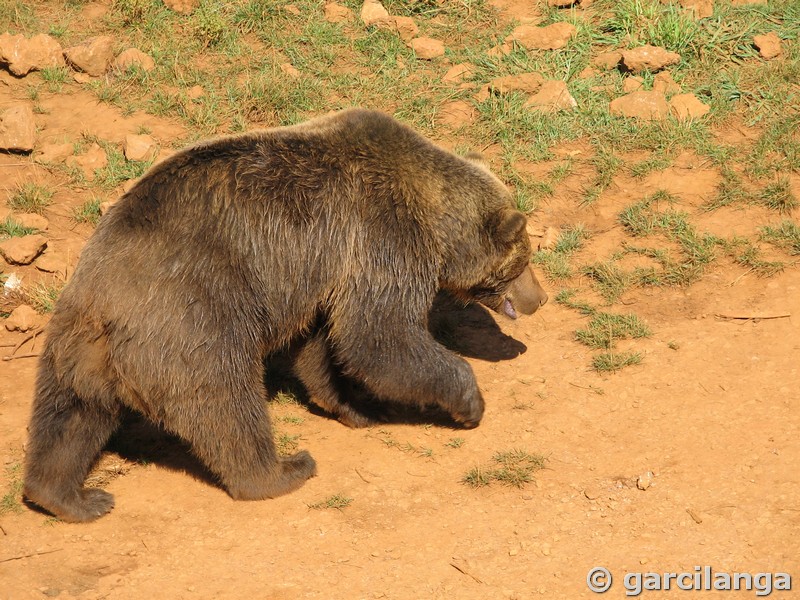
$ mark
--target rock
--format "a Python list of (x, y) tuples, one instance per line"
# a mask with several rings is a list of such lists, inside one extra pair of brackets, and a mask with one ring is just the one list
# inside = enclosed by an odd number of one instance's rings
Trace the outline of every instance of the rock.
[(560, 80), (552, 80), (543, 83), (539, 92), (528, 99), (524, 105), (525, 107), (542, 112), (557, 112), (563, 110), (572, 110), (577, 107), (577, 103), (574, 98), (570, 95), (565, 82)]
[(292, 4), (287, 4), (282, 7), (284, 11), (295, 16), (299, 16), (302, 14), (300, 10), (296, 5)]
[(530, 94), (536, 93), (542, 86), (545, 80), (541, 74), (536, 72), (531, 72), (518, 75), (511, 75), (497, 78), (492, 80), (488, 85), (490, 92), (498, 95), (505, 94), (512, 91), (521, 91)]
[(702, 117), (710, 111), (710, 106), (703, 103), (693, 94), (680, 94), (673, 96), (669, 102), (670, 113), (680, 120), (692, 120)]
[(767, 34), (754, 36), (754, 44), (763, 58), (768, 60), (776, 57), (782, 54), (781, 40), (773, 31)]
[(42, 318), (32, 307), (23, 304), (14, 309), (5, 321), (5, 328), (9, 331), (15, 331), (26, 332), (40, 327), (42, 323)]
[(599, 54), (593, 58), (592, 65), (602, 70), (611, 70), (617, 68), (622, 60), (622, 52), (618, 51), (607, 51)]
[(579, 0), (548, 0), (547, 4), (552, 7), (559, 8), (568, 8), (573, 6), (578, 3)]
[(191, 14), (199, 5), (199, 0), (164, 0), (165, 6), (171, 10), (180, 14), (187, 15)]
[(411, 17), (399, 16), (393, 17), (395, 26), (399, 36), (404, 42), (409, 43), (418, 34), (419, 28)]
[(155, 62), (150, 56), (135, 48), (129, 48), (119, 54), (113, 62), (113, 68), (120, 71), (126, 71), (131, 67), (137, 67), (147, 72), (151, 71), (155, 66)]
[(78, 83), (83, 84), (89, 83), (92, 80), (91, 76), (86, 73), (80, 72), (75, 72), (73, 75), (73, 80)]
[(74, 146), (70, 143), (65, 143), (61, 144), (45, 144), (40, 147), (38, 152), (34, 157), (34, 161), (42, 163), (62, 163), (68, 157), (74, 154)]
[(706, 18), (712, 16), (714, 7), (714, 0), (680, 0), (680, 5), (685, 9), (693, 12), (696, 19)]
[(89, 148), (87, 152), (82, 155), (70, 157), (66, 161), (67, 166), (78, 166), (83, 172), (88, 181), (93, 181), (95, 177), (95, 171), (105, 167), (108, 163), (107, 157), (105, 151), (97, 143), (93, 143)]
[(393, 19), (388, 12), (380, 2), (376, 0), (365, 0), (360, 13), (360, 17), (363, 23), (367, 26), (374, 26), (385, 29), (394, 29), (394, 23)]
[(595, 500), (602, 495), (602, 490), (599, 486), (593, 485), (589, 485), (583, 492), (585, 497), (590, 500)]
[(187, 90), (186, 94), (188, 98), (193, 100), (201, 98), (205, 96), (205, 92), (204, 88), (200, 85), (195, 85)]
[(347, 7), (334, 2), (331, 2), (324, 5), (324, 12), (326, 21), (333, 23), (344, 23), (352, 21), (354, 17), (353, 12)]
[(644, 85), (644, 80), (640, 77), (636, 76), (626, 77), (623, 83), (623, 90), (627, 93), (637, 91), (642, 89)]
[(26, 265), (31, 263), (47, 247), (47, 240), (44, 236), (37, 234), (11, 238), (0, 243), (0, 254), (9, 264), (20, 265)]
[(19, 214), (14, 214), (11, 218), (20, 225), (26, 228), (34, 229), (40, 231), (44, 231), (48, 229), (49, 223), (45, 217), (35, 213), (23, 213)]
[(293, 79), (297, 79), (301, 76), (301, 72), (289, 63), (284, 63), (279, 66), (279, 68), (282, 72)]
[(440, 41), (435, 39), (423, 37), (413, 39), (410, 43), (410, 47), (414, 50), (417, 58), (421, 59), (430, 60), (444, 55), (445, 51), (444, 44)]
[(667, 116), (669, 109), (666, 99), (662, 93), (653, 91), (636, 91), (611, 101), (609, 108), (610, 112), (614, 115), (640, 119), (645, 120), (663, 120)]
[(459, 100), (446, 103), (441, 108), (439, 112), (439, 117), (440, 121), (452, 129), (457, 129), (462, 126), (472, 124), (476, 116), (474, 107), (466, 101)]
[(580, 79), (587, 79), (595, 77), (600, 73), (596, 68), (590, 67), (585, 67), (582, 71), (578, 73), (577, 77)]
[(551, 50), (563, 48), (569, 40), (577, 31), (574, 25), (564, 22), (559, 22), (543, 27), (539, 27), (528, 25), (521, 25), (515, 28), (510, 35), (506, 38), (506, 42), (516, 42), (528, 49), (538, 49)]
[(113, 50), (114, 41), (112, 37), (108, 36), (98, 36), (87, 40), (83, 43), (65, 50), (64, 54), (70, 64), (78, 70), (82, 71), (92, 76), (99, 76), (105, 73), (114, 57)]
[(145, 135), (127, 134), (123, 143), (123, 151), (127, 160), (145, 162), (152, 161), (158, 153), (158, 144), (151, 136)]
[(670, 73), (666, 71), (663, 71), (655, 75), (652, 89), (667, 95), (672, 95), (681, 92), (681, 87), (675, 82)]
[(0, 150), (15, 152), (31, 152), (35, 146), (36, 130), (33, 111), (29, 104), (15, 104), (0, 113)]
[(625, 69), (634, 73), (640, 73), (644, 71), (656, 72), (667, 66), (678, 63), (681, 59), (680, 55), (674, 52), (667, 51), (666, 49), (649, 45), (645, 45), (629, 50), (622, 51), (622, 63)]
[(66, 279), (68, 264), (66, 258), (49, 250), (41, 255), (36, 261), (34, 265), (40, 271), (49, 273), (53, 273)]
[(538, 250), (552, 250), (555, 246), (560, 236), (560, 232), (558, 228), (549, 226), (545, 228), (544, 234), (538, 244)]
[(30, 71), (53, 67), (64, 66), (63, 50), (58, 41), (46, 34), (39, 34), (27, 40), (22, 34), (14, 35), (5, 33), (0, 36), (0, 63), (7, 63), (9, 72), (19, 77), (27, 75)]
[(487, 53), (488, 56), (498, 58), (510, 54), (513, 49), (513, 44), (510, 42), (506, 42), (504, 43), (493, 47), (488, 50)]
[(652, 484), (654, 476), (652, 472), (648, 472), (639, 476), (636, 481), (636, 485), (638, 489), (643, 491), (648, 489)]
[(461, 82), (473, 75), (475, 71), (474, 65), (467, 63), (460, 63), (450, 68), (445, 74), (441, 80), (445, 83), (456, 83)]

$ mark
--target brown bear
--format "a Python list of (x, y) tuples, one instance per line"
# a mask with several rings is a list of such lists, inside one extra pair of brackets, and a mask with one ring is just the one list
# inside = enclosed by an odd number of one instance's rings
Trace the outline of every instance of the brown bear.
[(436, 342), (426, 328), (427, 314), (439, 288), (511, 315), (531, 312), (544, 300), (531, 291), (529, 264), (531, 253), (524, 215), (513, 208), (510, 193), (482, 163), (449, 153), (385, 114), (352, 108), (301, 124), (213, 140), (193, 146), (156, 165), (102, 217), (54, 311), (40, 359), (23, 488), (27, 498), (65, 521), (90, 521), (110, 511), (115, 501), (107, 491), (83, 488), (85, 477), (127, 407), (183, 438), (234, 499), (264, 499), (291, 492), (317, 473), (315, 462), (305, 450), (284, 458), (276, 451), (266, 405), (263, 358), (301, 336), (310, 335), (308, 354), (324, 364), (334, 357), (339, 368), (379, 398), (440, 406), (466, 427), (478, 425), (485, 406), (469, 364)]

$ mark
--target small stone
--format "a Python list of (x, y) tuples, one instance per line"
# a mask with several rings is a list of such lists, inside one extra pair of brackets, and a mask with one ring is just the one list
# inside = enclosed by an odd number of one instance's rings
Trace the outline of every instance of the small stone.
[(65, 258), (48, 250), (38, 257), (34, 265), (38, 270), (49, 273), (53, 273), (65, 278), (67, 274), (67, 262)]
[(302, 14), (301, 11), (296, 5), (292, 4), (287, 4), (282, 7), (284, 11), (295, 16), (299, 16)]
[(186, 94), (189, 99), (194, 100), (201, 98), (205, 96), (205, 92), (204, 88), (200, 85), (195, 85), (187, 90)]
[(578, 3), (578, 0), (548, 0), (548, 5), (552, 7), (559, 8), (568, 8), (573, 6)]
[(673, 96), (669, 102), (670, 113), (680, 120), (691, 120), (700, 118), (710, 111), (710, 106), (702, 102), (693, 94), (680, 94)]
[(64, 66), (63, 50), (57, 40), (46, 34), (39, 34), (27, 40), (22, 34), (12, 35), (5, 33), (0, 36), (0, 63), (7, 63), (9, 71), (16, 76), (21, 77), (26, 75), (31, 71), (54, 67)]
[(435, 39), (423, 37), (413, 39), (410, 43), (411, 48), (413, 49), (417, 58), (426, 60), (430, 60), (444, 55), (445, 51), (445, 45), (440, 41)]
[(40, 147), (34, 158), (35, 161), (41, 163), (62, 163), (68, 157), (74, 154), (74, 146), (70, 143), (64, 143), (62, 144), (45, 144)]
[(38, 328), (42, 322), (41, 316), (31, 307), (27, 305), (20, 305), (14, 309), (5, 321), (5, 328), (9, 331), (13, 331), (26, 332)]
[(600, 497), (602, 493), (599, 487), (593, 486), (588, 486), (584, 491), (584, 496), (590, 500), (594, 500)]
[(0, 150), (15, 152), (29, 152), (33, 150), (36, 136), (36, 130), (33, 111), (29, 104), (15, 104), (0, 113)]
[(498, 58), (504, 56), (506, 56), (512, 52), (513, 48), (513, 44), (509, 42), (504, 43), (491, 48), (487, 51), (487, 55), (491, 57)]
[(560, 80), (553, 80), (543, 83), (539, 92), (528, 99), (524, 106), (542, 112), (557, 112), (563, 110), (573, 110), (577, 107), (577, 103), (574, 98), (570, 95), (565, 82)]
[(47, 240), (44, 236), (37, 234), (11, 238), (0, 243), (0, 254), (9, 264), (20, 265), (27, 265), (34, 261), (39, 254), (47, 247)]
[(539, 250), (550, 250), (554, 248), (557, 242), (560, 235), (559, 228), (549, 226), (545, 228), (544, 234), (539, 242), (538, 247)]
[(153, 160), (158, 152), (158, 144), (150, 135), (144, 135), (128, 134), (125, 138), (123, 145), (124, 154), (127, 160), (132, 161), (147, 162)]
[(92, 80), (91, 76), (86, 73), (80, 72), (75, 72), (73, 75), (73, 80), (78, 83), (83, 84), (89, 83)]
[(642, 89), (644, 85), (644, 80), (640, 77), (636, 76), (632, 76), (626, 78), (623, 83), (623, 90), (627, 93), (637, 91)]
[(445, 83), (456, 83), (461, 82), (473, 75), (475, 71), (475, 67), (470, 63), (460, 63), (450, 68), (445, 74), (441, 80)]
[(365, 26), (374, 26), (385, 29), (390, 29), (394, 28), (394, 21), (385, 8), (378, 0), (365, 0), (360, 13), (360, 17)]
[(530, 94), (536, 93), (542, 86), (545, 80), (541, 74), (536, 72), (531, 72), (518, 75), (512, 75), (496, 78), (489, 82), (489, 91), (495, 94), (500, 95), (513, 91), (521, 91)]
[(773, 31), (767, 34), (754, 36), (754, 44), (763, 58), (768, 60), (776, 57), (782, 54), (781, 39)]
[(680, 55), (674, 52), (667, 51), (666, 49), (649, 45), (645, 45), (629, 50), (622, 51), (622, 63), (626, 70), (635, 73), (640, 73), (644, 71), (656, 72), (667, 66), (678, 63), (681, 59)]
[(75, 68), (88, 74), (96, 77), (105, 73), (114, 57), (113, 52), (114, 39), (109, 36), (98, 36), (87, 40), (82, 44), (69, 48), (64, 51), (64, 55), (69, 63)]
[(701, 19), (709, 17), (713, 15), (714, 5), (714, 0), (680, 0), (681, 7), (693, 13), (695, 19)]
[(655, 75), (653, 82), (653, 91), (657, 91), (667, 95), (673, 95), (681, 92), (681, 87), (675, 82), (670, 73), (666, 71), (662, 71)]
[(93, 181), (95, 177), (95, 170), (104, 168), (108, 163), (107, 157), (105, 151), (97, 143), (93, 143), (89, 148), (86, 153), (82, 155), (69, 157), (66, 161), (67, 166), (78, 166), (83, 172), (88, 181)]
[(279, 68), (283, 73), (292, 78), (295, 79), (299, 78), (301, 76), (301, 72), (289, 63), (284, 63), (279, 66)]
[(622, 52), (618, 51), (607, 51), (599, 54), (593, 58), (592, 65), (602, 70), (611, 70), (617, 68), (622, 60)]
[(10, 218), (23, 227), (40, 231), (44, 231), (48, 229), (49, 223), (45, 217), (35, 213), (23, 213), (19, 214), (15, 214)]
[(587, 79), (595, 77), (600, 73), (596, 68), (590, 67), (586, 67), (576, 76), (580, 79)]
[(164, 0), (165, 6), (171, 10), (180, 14), (187, 15), (191, 14), (199, 5), (199, 0)]
[(539, 27), (528, 25), (521, 25), (515, 28), (510, 35), (506, 38), (506, 42), (516, 42), (528, 49), (532, 49), (553, 50), (563, 48), (567, 43), (571, 37), (575, 35), (577, 31), (576, 27), (569, 23), (563, 22), (559, 22), (543, 27)]
[(354, 17), (353, 12), (347, 7), (334, 2), (331, 2), (324, 5), (324, 12), (326, 21), (333, 23), (344, 23), (352, 21)]
[(155, 66), (155, 62), (150, 56), (135, 48), (129, 48), (118, 55), (113, 63), (113, 67), (120, 71), (126, 71), (131, 67), (137, 67), (147, 72), (151, 71)]
[(419, 29), (412, 17), (398, 16), (393, 17), (396, 29), (400, 38), (407, 43), (417, 36)]
[(640, 119), (645, 120), (664, 120), (669, 112), (669, 107), (663, 94), (659, 92), (649, 91), (636, 91), (611, 101), (609, 108), (610, 112), (614, 115)]
[(452, 129), (456, 129), (463, 126), (471, 124), (475, 121), (476, 116), (474, 107), (469, 103), (462, 100), (445, 103), (439, 111), (439, 117), (442, 123), (443, 123)]
[(636, 484), (638, 489), (643, 491), (648, 489), (652, 485), (653, 479), (653, 474), (651, 471), (637, 477)]

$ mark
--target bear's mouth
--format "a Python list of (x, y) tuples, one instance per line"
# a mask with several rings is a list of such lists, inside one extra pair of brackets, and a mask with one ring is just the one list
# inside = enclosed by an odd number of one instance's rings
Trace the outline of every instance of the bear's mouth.
[(516, 311), (510, 298), (506, 297), (502, 303), (502, 312), (506, 315), (512, 319), (517, 319), (518, 315)]

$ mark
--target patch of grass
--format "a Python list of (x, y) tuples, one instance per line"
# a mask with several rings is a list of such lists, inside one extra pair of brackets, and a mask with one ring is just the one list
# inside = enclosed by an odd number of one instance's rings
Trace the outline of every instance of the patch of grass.
[(300, 406), (301, 403), (293, 393), (286, 391), (282, 390), (277, 392), (277, 393), (272, 401), (276, 404), (282, 406)]
[(11, 217), (10, 216), (0, 223), (0, 240), (12, 237), (20, 237), (32, 234), (37, 231), (35, 228), (25, 227), (20, 224)]
[(353, 502), (353, 498), (347, 497), (341, 494), (336, 494), (320, 502), (308, 505), (310, 509), (318, 510), (329, 509), (334, 509), (341, 510), (347, 507)]
[(30, 287), (24, 288), (23, 293), (27, 303), (31, 305), (39, 314), (46, 314), (52, 312), (56, 302), (65, 284), (61, 282), (56, 281), (49, 284), (39, 282)]
[(445, 446), (453, 448), (459, 448), (467, 441), (463, 438), (459, 437), (454, 437), (456, 438), (451, 438), (445, 445)]
[(717, 194), (703, 205), (704, 210), (715, 210), (722, 207), (737, 204), (750, 202), (751, 196), (744, 187), (742, 179), (734, 170), (727, 166), (723, 166), (721, 170), (722, 179), (717, 188)]
[(592, 365), (595, 370), (599, 372), (615, 372), (627, 366), (640, 364), (642, 360), (642, 354), (639, 352), (604, 352), (594, 357), (592, 361)]
[(471, 468), (462, 478), (462, 482), (474, 488), (489, 486), (494, 481), (513, 487), (521, 488), (533, 479), (533, 474), (543, 468), (546, 462), (546, 458), (540, 455), (535, 455), (519, 449), (514, 449), (509, 451), (497, 453), (492, 458), (492, 462), (488, 465)]
[(97, 198), (92, 198), (83, 203), (81, 206), (73, 209), (73, 219), (78, 223), (87, 223), (96, 226), (101, 216), (100, 207), (101, 201)]
[(6, 472), (9, 482), (8, 490), (0, 499), (0, 515), (11, 513), (18, 513), (23, 511), (22, 500), (23, 481), (22, 476), (22, 464), (18, 462), (6, 467)]
[(651, 330), (639, 317), (633, 314), (627, 314), (623, 315), (603, 312), (595, 314), (588, 324), (586, 329), (575, 331), (575, 339), (581, 343), (593, 349), (610, 349), (614, 347), (616, 341), (626, 339), (637, 339), (651, 336)]
[(102, 146), (105, 151), (108, 161), (106, 166), (97, 170), (93, 184), (106, 189), (114, 188), (125, 181), (138, 178), (147, 170), (153, 161), (128, 161), (121, 150), (116, 145), (100, 140), (94, 140)]
[(769, 208), (784, 214), (792, 212), (798, 205), (798, 201), (791, 190), (788, 177), (784, 176), (767, 185), (761, 192), (758, 197), (759, 201)]
[(572, 275), (572, 271), (569, 261), (570, 255), (580, 249), (589, 235), (582, 223), (565, 228), (561, 232), (552, 250), (540, 250), (534, 253), (531, 260), (532, 263), (541, 266), (547, 276), (552, 280), (566, 279)]
[(299, 446), (298, 442), (300, 434), (292, 435), (284, 433), (280, 433), (276, 437), (275, 441), (278, 452), (281, 456), (287, 456), (296, 452)]
[(292, 415), (282, 415), (277, 418), (279, 422), (295, 425), (299, 425), (303, 423), (305, 419), (301, 417)]
[(554, 298), (557, 303), (577, 311), (584, 316), (588, 316), (596, 314), (597, 310), (588, 303), (574, 300), (574, 297), (577, 291), (572, 289), (561, 289)]
[(664, 170), (672, 164), (672, 158), (661, 153), (657, 153), (652, 156), (642, 161), (635, 163), (630, 167), (630, 171), (633, 176), (638, 178), (642, 178), (655, 171)]
[(629, 287), (635, 283), (635, 278), (629, 273), (624, 271), (616, 265), (614, 261), (610, 260), (602, 262), (586, 265), (582, 268), (582, 272), (594, 280), (594, 284), (598, 291), (609, 304), (616, 302)]
[(614, 177), (619, 170), (623, 163), (622, 159), (618, 157), (606, 145), (598, 145), (596, 148), (596, 153), (591, 161), (595, 168), (596, 174), (592, 181), (584, 191), (584, 197), (582, 202), (585, 206), (591, 204), (597, 200), (602, 192), (609, 187)]
[(746, 238), (740, 237), (735, 237), (729, 240), (724, 240), (720, 245), (724, 248), (737, 264), (747, 268), (762, 277), (770, 277), (780, 272), (785, 268), (785, 264), (780, 261), (767, 261), (762, 259), (759, 248)]
[(70, 75), (69, 70), (65, 67), (47, 67), (42, 69), (40, 73), (42, 78), (47, 84), (49, 91), (53, 93), (60, 93), (65, 83), (70, 80)]
[(46, 186), (31, 182), (17, 184), (7, 203), (10, 209), (18, 212), (42, 214), (47, 207), (51, 205), (54, 191)]
[(800, 255), (800, 226), (785, 218), (778, 226), (766, 226), (760, 229), (760, 239), (786, 251), (792, 255)]
[(378, 437), (387, 447), (399, 449), (400, 451), (411, 454), (415, 454), (419, 456), (429, 458), (433, 456), (433, 449), (431, 448), (420, 446), (415, 446), (409, 442), (401, 443), (396, 440), (392, 437), (391, 433), (382, 429), (378, 431)]

